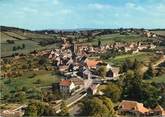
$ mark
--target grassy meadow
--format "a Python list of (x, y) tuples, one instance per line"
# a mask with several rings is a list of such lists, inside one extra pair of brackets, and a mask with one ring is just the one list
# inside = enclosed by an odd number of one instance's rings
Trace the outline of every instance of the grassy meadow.
[(133, 60), (137, 59), (139, 61), (146, 63), (150, 62), (151, 58), (152, 58), (153, 54), (152, 52), (138, 52), (140, 53), (130, 54), (119, 55), (113, 58), (107, 59), (109, 60), (105, 60), (106, 62), (113, 63), (115, 65), (120, 65), (127, 59), (129, 59), (133, 61)]
[[(0, 32), (0, 36), (1, 42), (0, 40), (1, 46), (1, 55), (2, 57), (9, 56), (15, 53), (22, 53), (26, 54), (34, 50), (40, 50), (48, 48), (56, 48), (58, 44), (54, 43), (56, 44), (46, 45), (48, 46), (43, 46), (39, 45), (39, 42), (43, 40), (52, 39), (54, 39), (54, 35), (48, 35), (33, 33), (29, 32), (23, 33), (22, 31), (16, 30), (18, 31), (11, 31), (13, 32), (6, 31)], [(15, 51), (13, 51), (13, 47), (18, 47), (18, 46), (22, 47), (22, 44), (25, 44), (25, 48), (23, 49), (19, 49)], [(13, 44), (7, 43), (7, 40), (14, 40), (14, 43)]]
[(150, 31), (159, 35), (165, 36), (165, 31)]
[(52, 84), (53, 83), (58, 82), (60, 79), (62, 77), (55, 74), (51, 74), (53, 73), (49, 71), (40, 71), (36, 72), (35, 70), (35, 76), (33, 76), (34, 72), (30, 72), (24, 73), (24, 75), (20, 77), (12, 78), (10, 78), (10, 82), (9, 83), (9, 79), (1, 79), (0, 82), (1, 89), (7, 91), (5, 92), (9, 92), (13, 90), (20, 90), (24, 87), (29, 88), (27, 89), (32, 88), (37, 88), (41, 87), (40, 88), (48, 86), (51, 86)]
[(122, 35), (119, 33), (115, 33), (117, 34), (109, 34), (98, 36), (97, 35), (94, 39), (93, 38), (91, 42), (87, 42), (95, 45), (97, 44), (99, 39), (101, 40), (102, 44), (110, 44), (116, 42), (135, 42), (147, 40), (147, 38), (146, 37), (142, 37), (142, 36), (136, 34)]

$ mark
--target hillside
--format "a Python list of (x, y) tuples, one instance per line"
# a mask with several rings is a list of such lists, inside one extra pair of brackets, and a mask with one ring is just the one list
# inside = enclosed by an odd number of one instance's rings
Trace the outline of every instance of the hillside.
[(165, 30), (162, 30), (158, 31), (150, 31), (157, 34), (161, 36), (165, 36)]
[(151, 32), (156, 33), (156, 34), (161, 36), (165, 36), (165, 29), (154, 29), (150, 30)]
[[(22, 53), (26, 54), (34, 50), (38, 50), (47, 48), (51, 48), (55, 46), (56, 46), (56, 42), (55, 35), (51, 34), (52, 35), (46, 34), (42, 34), (38, 32), (27, 30), (18, 28), (10, 27), (1, 26), (0, 28), (1, 30), (0, 29), (1, 51), (1, 55), (2, 57), (9, 56), (15, 53)], [(13, 52), (13, 48), (21, 48), (14, 51)], [(25, 45), (25, 48), (23, 49), (21, 49), (22, 45)]]

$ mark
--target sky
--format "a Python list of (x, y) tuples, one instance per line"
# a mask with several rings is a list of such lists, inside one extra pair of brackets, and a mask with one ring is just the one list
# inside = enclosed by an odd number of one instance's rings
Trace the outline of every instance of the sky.
[(165, 0), (0, 0), (0, 25), (11, 26), (29, 29), (33, 30), (50, 29), (66, 29), (87, 28), (118, 28), (122, 27), (127, 28), (131, 27), (140, 28), (165, 28)]

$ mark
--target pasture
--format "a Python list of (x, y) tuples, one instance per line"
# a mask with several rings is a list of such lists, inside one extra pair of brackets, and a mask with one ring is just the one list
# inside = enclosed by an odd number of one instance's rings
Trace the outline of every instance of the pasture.
[(101, 40), (102, 44), (111, 44), (115, 42), (127, 42), (125, 43), (130, 42), (135, 42), (147, 40), (149, 38), (143, 37), (141, 36), (136, 34), (132, 34), (132, 33), (128, 35), (122, 35), (119, 33), (115, 33), (117, 34), (109, 34), (97, 36), (89, 42), (84, 42), (86, 43), (90, 43), (94, 45), (96, 45), (98, 42), (98, 40)]
[(113, 63), (113, 64), (119, 66), (117, 65), (121, 65), (126, 59), (129, 59), (133, 61), (133, 60), (137, 59), (139, 61), (146, 63), (150, 62), (151, 58), (153, 57), (153, 53), (151, 52), (138, 52), (140, 53), (133, 54), (129, 54), (119, 55), (113, 58), (111, 58), (107, 60), (104, 61), (108, 62)]
[[(32, 76), (34, 73), (34, 72), (30, 72), (24, 73), (24, 75), (20, 77), (12, 78), (10, 78), (10, 82), (9, 83), (9, 79), (0, 79), (0, 83), (1, 89), (5, 91), (7, 93), (8, 91), (8, 93), (14, 90), (20, 90), (24, 87), (28, 88), (27, 89), (33, 88), (37, 88), (41, 87), (40, 88), (48, 86), (49, 86), (53, 85), (51, 84), (57, 82), (60, 80), (61, 76), (56, 75), (49, 71), (39, 71), (37, 72), (35, 71), (35, 75), (33, 78)], [(3, 94), (3, 91), (2, 92)]]
[(150, 31), (152, 32), (162, 36), (165, 36), (165, 31)]
[[(36, 34), (38, 33), (26, 32), (27, 33), (17, 30), (19, 31), (11, 31), (13, 32), (6, 31), (0, 32), (1, 44), (1, 55), (2, 57), (9, 56), (15, 53), (20, 53), (27, 54), (32, 51), (37, 50), (47, 49), (56, 48), (58, 44), (56, 44), (56, 43), (44, 46), (42, 46), (38, 43), (43, 40), (45, 41), (48, 40), (52, 39), (50, 40), (54, 39), (54, 36), (52, 35)], [(13, 50), (14, 47), (22, 47), (23, 43), (25, 46), (25, 48), (23, 49), (18, 49), (14, 51)], [(15, 42), (13, 43), (8, 43), (7, 40), (12, 40)]]

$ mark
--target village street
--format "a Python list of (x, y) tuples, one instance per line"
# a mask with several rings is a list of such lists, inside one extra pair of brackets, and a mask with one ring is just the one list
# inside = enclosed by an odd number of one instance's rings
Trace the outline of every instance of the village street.
[[(83, 88), (82, 90), (81, 90), (74, 95), (67, 99), (65, 101), (67, 105), (67, 107), (68, 107), (77, 102), (87, 95), (87, 94)], [(53, 107), (56, 111), (58, 114), (60, 111), (60, 109), (61, 103), (58, 104)]]

